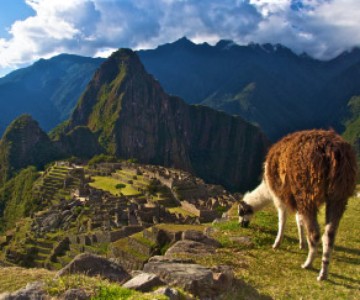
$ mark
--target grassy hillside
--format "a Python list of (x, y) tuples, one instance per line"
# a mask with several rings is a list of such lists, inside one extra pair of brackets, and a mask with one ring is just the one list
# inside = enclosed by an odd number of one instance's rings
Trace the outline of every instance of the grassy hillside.
[(27, 169), (23, 169), (18, 175), (7, 182), (0, 190), (0, 232), (4, 229), (12, 228), (18, 220), (28, 215), (37, 208), (38, 204), (35, 200), (32, 191), (33, 185), (39, 175), (35, 167), (28, 167)]
[[(315, 261), (313, 270), (304, 270), (299, 266), (306, 260), (307, 250), (298, 249), (297, 231), (294, 217), (290, 216), (285, 232), (284, 241), (279, 250), (273, 250), (271, 246), (275, 239), (277, 228), (277, 214), (272, 207), (256, 215), (249, 229), (240, 228), (235, 220), (215, 227), (221, 230), (216, 234), (225, 246), (214, 256), (211, 263), (216, 264), (222, 263), (229, 264), (233, 267), (239, 281), (238, 288), (233, 291), (228, 299), (271, 299), (267, 297), (275, 299), (360, 299), (360, 239), (359, 198), (352, 198), (345, 213), (340, 225), (330, 266), (329, 280), (324, 282), (317, 282), (316, 277), (319, 271), (321, 260), (320, 253)], [(246, 245), (231, 241), (231, 237), (238, 237), (245, 236), (250, 237), (252, 245)], [(318, 220), (322, 227), (324, 221), (323, 210)]]
[[(301, 263), (305, 260), (307, 251), (298, 249), (296, 226), (294, 219), (290, 215), (285, 233), (285, 239), (280, 249), (274, 251), (271, 246), (275, 238), (277, 227), (277, 218), (275, 209), (271, 207), (257, 214), (248, 229), (240, 228), (235, 219), (225, 223), (214, 225), (215, 231), (214, 235), (221, 241), (224, 247), (218, 250), (216, 254), (203, 257), (192, 257), (198, 262), (205, 265), (211, 265), (226, 264), (232, 267), (236, 276), (236, 283), (225, 299), (338, 299), (360, 299), (360, 275), (359, 271), (360, 259), (360, 221), (358, 215), (358, 208), (359, 198), (352, 198), (340, 226), (330, 269), (329, 280), (324, 282), (317, 282), (316, 277), (320, 267), (320, 255), (316, 258), (313, 270), (304, 270), (300, 268)], [(29, 282), (42, 279), (47, 283), (47, 288), (50, 294), (55, 295), (61, 294), (65, 289), (81, 285), (95, 295), (105, 292), (107, 299), (152, 299), (145, 295), (135, 294), (105, 281), (79, 276), (56, 281), (50, 280), (55, 273), (41, 269), (0, 268), (0, 293), (7, 290), (13, 291)], [(244, 243), (233, 241), (240, 237), (249, 237), (248, 241)], [(322, 225), (324, 217), (322, 211), (319, 220)], [(15, 280), (14, 275), (22, 279)]]

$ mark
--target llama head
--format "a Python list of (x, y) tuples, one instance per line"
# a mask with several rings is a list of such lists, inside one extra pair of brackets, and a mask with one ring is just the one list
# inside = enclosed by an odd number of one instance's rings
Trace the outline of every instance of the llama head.
[(248, 204), (244, 201), (240, 201), (238, 206), (239, 224), (243, 227), (248, 227), (251, 219), (254, 213), (254, 211), (251, 205)]

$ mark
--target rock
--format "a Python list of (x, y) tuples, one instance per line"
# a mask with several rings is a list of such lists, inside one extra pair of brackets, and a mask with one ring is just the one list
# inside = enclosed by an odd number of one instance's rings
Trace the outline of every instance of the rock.
[(60, 298), (60, 299), (65, 300), (86, 300), (90, 299), (90, 295), (87, 294), (83, 289), (79, 288), (80, 289), (71, 289), (66, 291)]
[(232, 269), (228, 266), (224, 265), (220, 266), (219, 266), (212, 268), (213, 274), (214, 286), (214, 290), (218, 291), (220, 293), (225, 292), (230, 289), (233, 283), (234, 278), (234, 274)]
[(175, 254), (181, 254), (202, 255), (207, 255), (215, 253), (215, 247), (198, 242), (193, 241), (189, 240), (183, 240), (176, 242), (173, 246), (168, 249), (165, 254), (166, 257), (170, 257)]
[(164, 282), (168, 285), (179, 287), (202, 299), (212, 299), (220, 295), (230, 289), (233, 283), (234, 275), (232, 269), (228, 266), (219, 266), (211, 269), (194, 263), (173, 262), (174, 260), (166, 258), (163, 259), (159, 256), (152, 261), (150, 260), (144, 267), (144, 272), (154, 273)]
[(32, 283), (28, 283), (25, 288), (21, 289), (10, 294), (6, 293), (0, 295), (0, 300), (46, 300), (50, 299), (50, 298), (43, 289), (44, 284), (41, 282), (34, 282)]
[(205, 267), (197, 264), (171, 263), (155, 262), (152, 262), (145, 264), (144, 269), (145, 272), (153, 273), (159, 276), (161, 280), (165, 282), (169, 285), (177, 286), (201, 298), (207, 297), (213, 293), (212, 288), (214, 284), (213, 275), (211, 269)]
[(153, 292), (154, 295), (164, 295), (168, 297), (169, 299), (170, 300), (180, 300), (182, 299), (180, 294), (179, 291), (173, 288), (165, 287), (161, 287)]
[(163, 283), (157, 275), (150, 273), (141, 273), (136, 276), (128, 281), (124, 284), (123, 283), (123, 287), (143, 292), (147, 292), (151, 291), (154, 287), (160, 286), (165, 284)]
[(195, 263), (193, 259), (185, 258), (174, 258), (157, 255), (152, 257), (151, 257), (148, 262), (160, 262), (177, 263)]
[(223, 218), (222, 216), (221, 218), (217, 218), (213, 220), (212, 224), (216, 224), (228, 222), (229, 220), (229, 218), (227, 217)]
[(190, 240), (198, 242), (215, 247), (217, 248), (222, 246), (221, 245), (220, 242), (210, 237), (199, 231), (193, 230), (187, 230), (182, 233), (182, 239), (185, 240)]
[(69, 274), (80, 273), (85, 274), (88, 276), (95, 276), (100, 275), (100, 276), (109, 280), (121, 283), (126, 282), (131, 277), (121, 266), (114, 263), (102, 257), (95, 255), (87, 253), (83, 253), (78, 255), (66, 266), (58, 272), (57, 276), (61, 276)]

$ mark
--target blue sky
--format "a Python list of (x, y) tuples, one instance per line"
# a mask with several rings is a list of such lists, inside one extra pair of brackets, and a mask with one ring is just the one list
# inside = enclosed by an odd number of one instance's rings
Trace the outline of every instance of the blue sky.
[(0, 0), (0, 77), (14, 69), (28, 65), (41, 58), (48, 58), (61, 53), (71, 53), (88, 56), (107, 56), (118, 47), (129, 47), (134, 49), (153, 48), (161, 44), (172, 42), (184, 36), (197, 43), (206, 42), (213, 44), (222, 39), (231, 39), (239, 44), (245, 45), (251, 42), (260, 43), (280, 43), (292, 49), (297, 53), (307, 52), (311, 56), (322, 59), (330, 59), (344, 51), (360, 45), (360, 0)]

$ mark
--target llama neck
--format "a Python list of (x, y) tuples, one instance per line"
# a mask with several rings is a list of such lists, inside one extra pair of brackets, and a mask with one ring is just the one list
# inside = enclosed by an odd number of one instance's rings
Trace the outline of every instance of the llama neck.
[(272, 202), (272, 198), (269, 191), (267, 184), (263, 180), (260, 185), (254, 190), (251, 192), (246, 194), (244, 197), (243, 201), (249, 205), (251, 206), (254, 211), (255, 212), (260, 210)]

